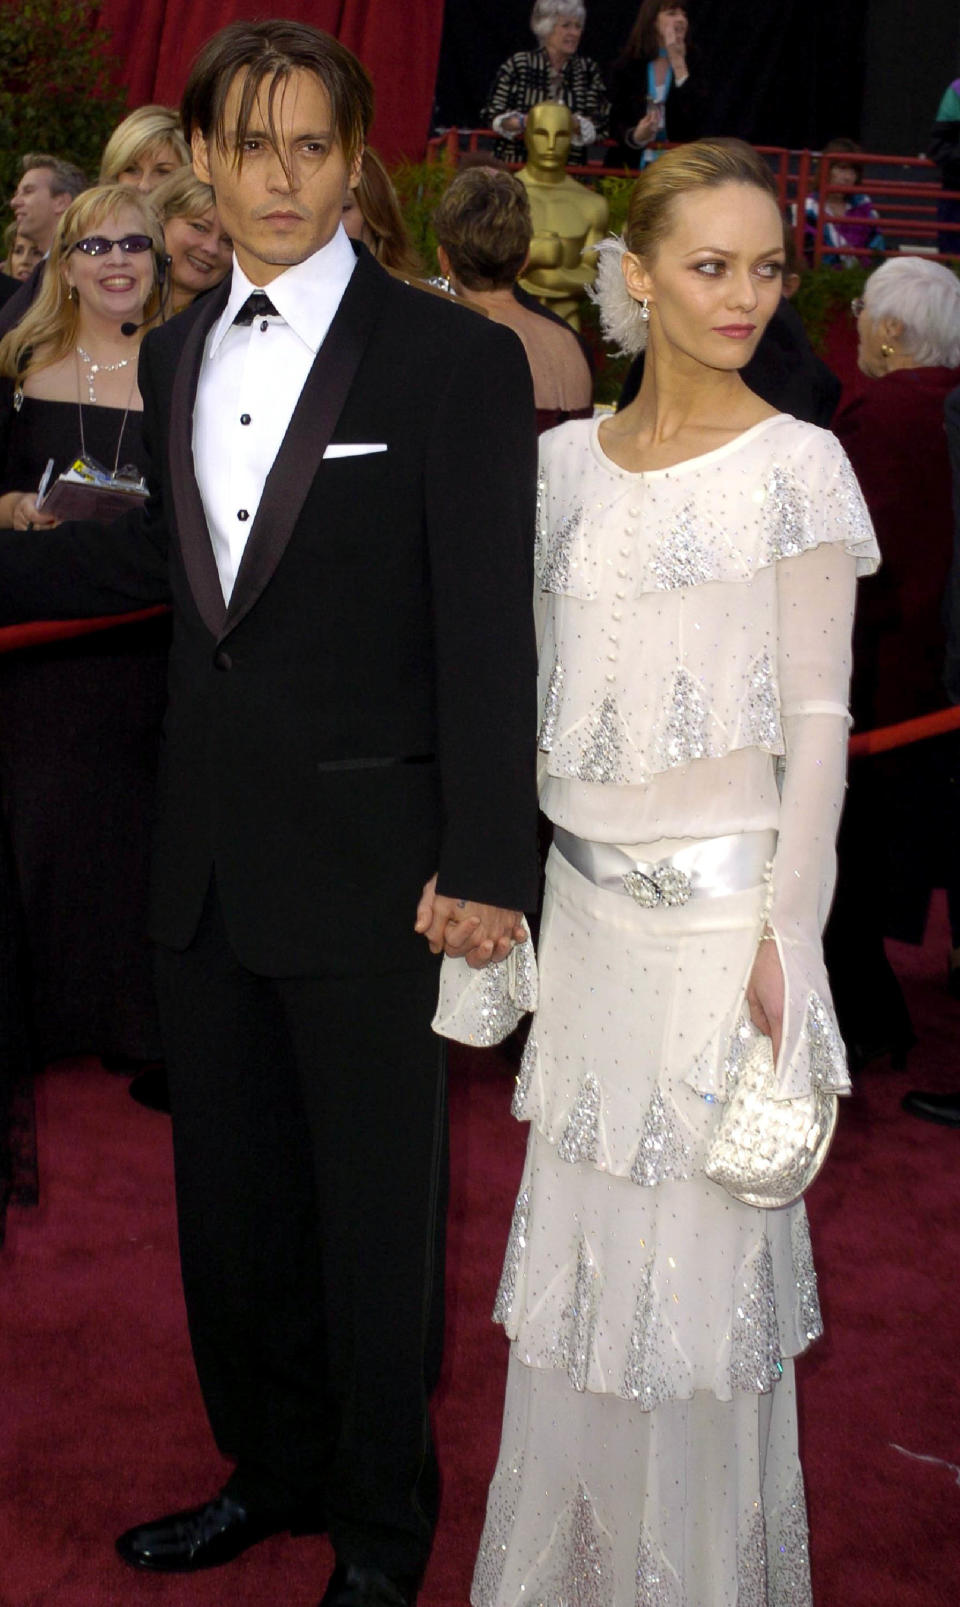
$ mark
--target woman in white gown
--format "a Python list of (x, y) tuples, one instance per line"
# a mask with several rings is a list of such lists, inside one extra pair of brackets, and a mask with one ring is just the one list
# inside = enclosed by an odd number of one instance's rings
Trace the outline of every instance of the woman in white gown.
[(763, 160), (737, 141), (680, 146), (646, 170), (632, 197), (624, 250), (603, 256), (599, 297), (607, 331), (631, 351), (649, 342), (642, 391), (624, 412), (601, 422), (573, 421), (543, 436), (537, 603), (541, 661), (541, 801), (555, 826), (540, 943), (540, 1001), (518, 1079), (514, 1113), (532, 1126), (495, 1312), (512, 1341), (501, 1447), (470, 1599), (478, 1607), (800, 1607), (811, 1602), (805, 1502), (798, 1458), (793, 1360), (822, 1330), (804, 1205), (766, 1212), (740, 1203), (703, 1175), (704, 1155), (743, 1047), (757, 1030), (772, 1037), (780, 1095), (849, 1087), (820, 950), (845, 773), (849, 655), (855, 579), (878, 561), (874, 536), (849, 464), (833, 435), (769, 409), (739, 377), (780, 297), (783, 233), (772, 180)]

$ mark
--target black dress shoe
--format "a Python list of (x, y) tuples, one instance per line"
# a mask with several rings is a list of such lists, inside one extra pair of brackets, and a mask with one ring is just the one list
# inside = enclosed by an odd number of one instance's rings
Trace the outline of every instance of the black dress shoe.
[(250, 1547), (278, 1531), (280, 1525), (252, 1517), (244, 1506), (224, 1492), (206, 1504), (169, 1515), (126, 1531), (115, 1542), (120, 1558), (133, 1567), (156, 1572), (194, 1572), (228, 1563)]
[(407, 1581), (393, 1579), (376, 1569), (357, 1565), (338, 1563), (319, 1607), (415, 1607), (417, 1596), (416, 1586)]
[(951, 1127), (960, 1127), (960, 1091), (942, 1093), (919, 1091), (910, 1091), (902, 1099), (902, 1108), (909, 1113), (926, 1120)]

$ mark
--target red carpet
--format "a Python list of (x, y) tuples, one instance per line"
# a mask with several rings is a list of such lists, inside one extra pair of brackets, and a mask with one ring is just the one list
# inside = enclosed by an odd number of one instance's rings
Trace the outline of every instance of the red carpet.
[[(214, 1492), (224, 1471), (212, 1453), (190, 1363), (177, 1275), (167, 1122), (130, 1102), (125, 1083), (89, 1063), (50, 1070), (37, 1091), (42, 1199), (39, 1211), (12, 1209), (0, 1277), (0, 1600), (7, 1607), (315, 1607), (331, 1562), (324, 1541), (277, 1537), (225, 1569), (188, 1579), (138, 1577), (113, 1558), (112, 1537), (126, 1524)], [(808, 1480), (817, 1607), (955, 1607), (960, 1598), (960, 1408), (956, 1375), (960, 1350), (960, 1134), (918, 1122), (900, 1112), (899, 1099), (907, 1086), (960, 1087), (960, 1010), (941, 986), (947, 935), (940, 920), (924, 952), (895, 949), (921, 1039), (907, 1074), (881, 1067), (862, 1078), (856, 1100), (847, 1102), (833, 1156), (810, 1201), (828, 1336), (801, 1368), (804, 1454)], [(445, 1479), (441, 1524), (421, 1607), (463, 1607), (498, 1435), (505, 1342), (488, 1320), (524, 1137), (509, 1117), (510, 1072), (495, 1055), (462, 1055), (452, 1065), (453, 1155), (448, 1354), (435, 1418)]]

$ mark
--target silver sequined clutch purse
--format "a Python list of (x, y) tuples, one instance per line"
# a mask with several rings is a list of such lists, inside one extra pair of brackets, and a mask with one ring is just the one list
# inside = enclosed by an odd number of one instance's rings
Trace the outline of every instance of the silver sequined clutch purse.
[(830, 1090), (816, 1089), (809, 1095), (787, 1100), (773, 1100), (774, 1064), (770, 1039), (757, 1032), (743, 1057), (734, 1087), (725, 1105), (706, 1157), (704, 1173), (740, 1201), (766, 1210), (786, 1206), (799, 1199), (818, 1173), (826, 1157), (837, 1121), (838, 1097)]

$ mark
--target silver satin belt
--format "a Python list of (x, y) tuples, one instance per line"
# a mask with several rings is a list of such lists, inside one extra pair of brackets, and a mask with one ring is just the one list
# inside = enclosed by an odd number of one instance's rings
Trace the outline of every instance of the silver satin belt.
[(583, 839), (557, 826), (552, 839), (559, 853), (590, 882), (602, 889), (627, 894), (645, 908), (685, 905), (691, 898), (722, 896), (759, 886), (769, 874), (778, 836), (774, 828), (715, 837), (694, 843), (657, 862), (640, 861), (613, 845)]

